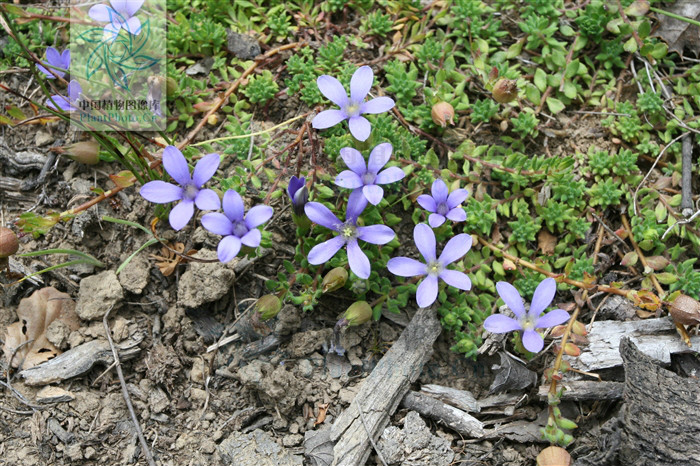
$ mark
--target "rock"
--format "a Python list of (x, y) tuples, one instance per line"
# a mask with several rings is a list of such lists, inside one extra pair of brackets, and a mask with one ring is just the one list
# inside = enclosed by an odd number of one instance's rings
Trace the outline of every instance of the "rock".
[(141, 294), (148, 283), (150, 269), (150, 265), (147, 259), (140, 255), (136, 255), (121, 272), (119, 276), (119, 280), (123, 288), (132, 293), (137, 294)]
[(78, 316), (84, 320), (98, 320), (102, 319), (108, 310), (118, 305), (123, 298), (123, 291), (118, 279), (114, 271), (108, 270), (81, 280), (79, 294), (76, 309)]
[(227, 465), (244, 466), (301, 466), (303, 461), (301, 456), (291, 454), (275, 442), (269, 434), (258, 429), (247, 434), (238, 432), (234, 432), (219, 445), (219, 452), (225, 461)]
[(269, 363), (256, 360), (239, 370), (237, 375), (242, 384), (257, 391), (261, 400), (265, 405), (276, 406), (281, 414), (288, 414), (296, 407), (297, 397), (303, 386), (302, 382), (297, 378), (283, 366), (279, 366), (275, 368)]
[(167, 396), (163, 390), (159, 388), (154, 388), (149, 394), (149, 404), (150, 408), (153, 413), (161, 413), (166, 410), (170, 406), (170, 402)]
[(36, 134), (35, 139), (35, 143), (37, 147), (41, 147), (49, 144), (54, 141), (54, 137), (52, 135), (45, 131), (39, 130)]
[(300, 327), (302, 319), (302, 315), (300, 310), (291, 304), (286, 304), (277, 316), (277, 321), (275, 325), (275, 333), (281, 336), (285, 336), (297, 332)]
[(332, 334), (332, 329), (323, 329), (321, 330), (313, 330), (305, 332), (298, 332), (293, 335), (288, 350), (293, 358), (299, 358), (309, 355), (318, 350), (329, 340)]
[[(191, 262), (188, 269), (181, 277), (178, 288), (178, 304), (184, 307), (191, 308), (196, 308), (206, 303), (215, 301), (226, 295), (233, 284), (235, 279), (235, 272), (225, 264), (218, 262), (209, 263), (195, 262)], [(209, 259), (216, 259), (216, 251), (202, 250), (197, 255), (198, 258)]]
[(283, 438), (282, 442), (285, 447), (291, 447), (296, 446), (301, 444), (303, 440), (303, 436), (300, 434), (289, 434), (291, 435), (287, 435)]
[(39, 403), (52, 403), (69, 402), (74, 400), (76, 395), (59, 387), (51, 386), (47, 386), (38, 391), (35, 399)]
[(313, 373), (313, 366), (308, 359), (303, 359), (298, 361), (297, 366), (297, 370), (298, 374), (302, 377), (309, 378)]
[(79, 443), (74, 443), (67, 446), (66, 451), (66, 455), (70, 458), (72, 462), (76, 462), (83, 459), (83, 454)]
[(450, 448), (450, 444), (447, 440), (433, 435), (418, 413), (414, 411), (409, 411), (404, 420), (404, 426), (402, 430), (395, 426), (391, 426), (385, 429), (378, 442), (378, 447), (387, 463), (391, 465), (412, 466), (449, 466), (454, 458), (454, 453)]
[(68, 340), (73, 330), (65, 321), (57, 319), (52, 322), (48, 327), (45, 335), (48, 341), (61, 350), (66, 350), (68, 347)]
[(261, 49), (257, 41), (253, 38), (247, 35), (234, 32), (228, 28), (227, 33), (227, 50), (239, 58), (245, 60), (253, 59), (261, 53)]

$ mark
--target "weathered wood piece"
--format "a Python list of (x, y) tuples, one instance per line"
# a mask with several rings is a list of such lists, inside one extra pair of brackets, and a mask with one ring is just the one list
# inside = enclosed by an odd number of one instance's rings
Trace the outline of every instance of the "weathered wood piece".
[[(624, 383), (620, 382), (602, 381), (604, 382), (594, 381), (562, 381), (557, 385), (565, 388), (562, 396), (562, 400), (584, 401), (605, 400), (617, 400), (622, 398), (623, 394)], [(538, 396), (543, 400), (547, 399), (550, 385), (543, 385), (539, 387)]]
[[(369, 434), (376, 440), (382, 433), (389, 422), (389, 418), (394, 412), (409, 389), (411, 383), (415, 382), (420, 374), (424, 365), (433, 354), (433, 344), (442, 329), (433, 308), (425, 308), (418, 311), (399, 338), (379, 362), (370, 375), (365, 380), (350, 406), (338, 417), (331, 430), (330, 439), (336, 443), (334, 447), (334, 466), (353, 466), (364, 465), (371, 452)], [(361, 419), (358, 409), (362, 408), (364, 414)]]
[[(76, 347), (40, 365), (21, 371), (20, 374), (27, 385), (45, 385), (81, 375), (91, 369), (95, 364), (100, 363), (110, 366), (114, 361), (110, 344), (105, 340), (93, 340)], [(117, 345), (120, 361), (135, 357), (140, 351), (138, 345), (143, 339), (143, 335), (137, 333), (121, 344)]]
[(466, 412), (474, 412), (478, 413), (481, 410), (478, 402), (470, 392), (449, 387), (445, 387), (440, 385), (431, 384), (421, 385), (421, 393), (432, 397)]
[(478, 420), (464, 411), (424, 394), (412, 391), (409, 391), (402, 400), (402, 406), (408, 409), (415, 411), (424, 416), (434, 420), (447, 427), (467, 437), (481, 438), (484, 434), (484, 428), (482, 423)]
[(678, 335), (669, 317), (626, 322), (612, 321), (599, 321), (593, 323), (588, 335), (589, 345), (582, 348), (581, 356), (575, 357), (564, 356), (573, 368), (585, 371), (593, 371), (622, 365), (622, 359), (619, 349), (620, 342), (623, 337), (629, 337), (639, 350), (643, 353), (665, 364), (669, 364), (671, 360), (671, 354), (679, 353), (696, 352), (700, 351), (700, 336), (691, 336), (692, 348), (688, 347)]
[(620, 345), (620, 352), (624, 361), (625, 373), (624, 406), (621, 413), (622, 421), (621, 449), (619, 454), (620, 464), (639, 466), (670, 466), (677, 465), (696, 466), (700, 465), (700, 450), (697, 445), (700, 434), (700, 391), (697, 379), (682, 377), (659, 366), (658, 362), (638, 350), (630, 339), (623, 339)]

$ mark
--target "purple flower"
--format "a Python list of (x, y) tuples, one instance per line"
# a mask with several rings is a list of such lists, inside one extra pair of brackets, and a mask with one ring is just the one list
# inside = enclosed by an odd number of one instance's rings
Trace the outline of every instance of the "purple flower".
[(169, 223), (174, 230), (180, 230), (192, 219), (195, 204), (200, 210), (216, 210), (220, 208), (219, 196), (212, 189), (201, 189), (204, 183), (211, 179), (220, 164), (220, 156), (215, 153), (204, 156), (196, 164), (193, 175), (191, 177), (187, 161), (181, 152), (174, 146), (169, 146), (164, 149), (162, 160), (165, 170), (180, 186), (158, 180), (146, 183), (140, 190), (141, 196), (154, 203), (167, 203), (179, 200), (180, 201), (171, 211), (169, 217)]
[(427, 275), (420, 283), (417, 289), (416, 298), (418, 305), (422, 308), (430, 306), (436, 299), (438, 294), (438, 278), (453, 287), (467, 291), (471, 289), (471, 282), (468, 276), (462, 272), (447, 269), (448, 265), (458, 260), (468, 252), (471, 247), (472, 239), (469, 234), (459, 234), (450, 239), (445, 246), (440, 256), (436, 259), (436, 238), (431, 228), (425, 224), (417, 224), (414, 229), (414, 239), (416, 246), (424, 258), (426, 263), (407, 257), (398, 257), (390, 259), (387, 264), (389, 271), (398, 276), (409, 277)]
[(433, 182), (431, 190), (432, 196), (426, 194), (420, 195), (417, 199), (418, 203), (425, 209), (431, 213), (429, 217), (429, 223), (432, 228), (436, 228), (443, 224), (446, 217), (455, 222), (466, 221), (466, 213), (460, 204), (468, 197), (468, 191), (464, 189), (458, 189), (448, 194), (448, 190), (447, 186), (442, 180), (438, 179)]
[(201, 221), (204, 228), (213, 233), (224, 236), (217, 247), (217, 256), (222, 263), (230, 262), (238, 253), (243, 245), (254, 248), (259, 246), (261, 239), (261, 231), (256, 228), (271, 218), (273, 214), (273, 210), (270, 206), (260, 205), (253, 207), (245, 215), (243, 199), (236, 191), (230, 189), (225, 192), (222, 202), (224, 213), (209, 213), (204, 215)]
[(60, 95), (53, 95), (50, 99), (46, 101), (46, 106), (57, 111), (57, 107), (66, 112), (78, 111), (79, 110), (77, 106), (79, 100), (82, 93), (82, 89), (79, 83), (75, 80), (71, 80), (67, 88), (68, 99)]
[(370, 154), (367, 166), (361, 153), (355, 149), (347, 147), (340, 150), (340, 154), (346, 164), (351, 169), (341, 172), (336, 178), (335, 183), (339, 186), (351, 189), (360, 189), (368, 201), (374, 205), (379, 204), (383, 197), (383, 189), (377, 185), (392, 183), (402, 179), (406, 174), (398, 167), (390, 167), (380, 172), (391, 156), (393, 148), (390, 143), (383, 143), (374, 147)]
[[(46, 50), (46, 62), (42, 62), (51, 68), (52, 68), (54, 73), (60, 77), (65, 77), (66, 72), (62, 70), (68, 70), (70, 66), (70, 50), (68, 49), (64, 50), (61, 54), (53, 47), (48, 47)], [(54, 74), (42, 65), (37, 65), (37, 68), (49, 79), (55, 79)]]
[(517, 330), (523, 330), (522, 341), (524, 348), (533, 353), (541, 351), (544, 345), (543, 337), (534, 329), (552, 327), (566, 322), (570, 316), (565, 310), (555, 309), (544, 315), (539, 316), (550, 304), (554, 297), (556, 290), (556, 281), (552, 278), (546, 278), (538, 286), (535, 291), (529, 312), (525, 311), (522, 299), (517, 289), (507, 282), (498, 282), (496, 286), (498, 293), (505, 303), (517, 317), (514, 319), (502, 314), (494, 314), (488, 317), (483, 323), (484, 329), (493, 333), (505, 333)]
[(367, 203), (360, 190), (352, 192), (348, 200), (345, 222), (341, 222), (329, 209), (322, 204), (315, 202), (306, 203), (305, 211), (308, 218), (313, 222), (339, 233), (337, 236), (312, 248), (308, 255), (309, 264), (316, 265), (324, 263), (336, 254), (343, 246), (347, 245), (347, 255), (350, 268), (359, 278), (366, 279), (370, 277), (371, 269), (369, 260), (359, 247), (358, 239), (369, 243), (381, 245), (386, 244), (394, 238), (395, 234), (392, 229), (384, 225), (357, 226), (357, 219), (364, 209)]
[(334, 126), (344, 120), (348, 120), (350, 132), (359, 141), (367, 140), (371, 131), (370, 122), (361, 114), (375, 114), (385, 112), (393, 108), (395, 104), (390, 97), (380, 97), (364, 102), (373, 84), (373, 70), (368, 66), (363, 66), (356, 70), (351, 79), (350, 86), (350, 99), (347, 95), (343, 85), (335, 78), (325, 74), (317, 78), (317, 84), (322, 94), (334, 103), (339, 106), (339, 110), (327, 110), (320, 113), (312, 120), (312, 126), (317, 129), (324, 129)]
[(108, 22), (109, 24), (104, 27), (105, 36), (109, 37), (112, 41), (118, 36), (121, 28), (133, 35), (138, 35), (141, 30), (141, 23), (139, 19), (134, 16), (144, 3), (144, 0), (110, 0), (111, 7), (103, 4), (93, 5), (87, 13), (93, 20), (100, 22)]
[(287, 192), (291, 201), (295, 215), (300, 216), (304, 216), (304, 207), (308, 201), (308, 190), (305, 184), (305, 178), (303, 177), (299, 178), (295, 176), (292, 176), (288, 184)]

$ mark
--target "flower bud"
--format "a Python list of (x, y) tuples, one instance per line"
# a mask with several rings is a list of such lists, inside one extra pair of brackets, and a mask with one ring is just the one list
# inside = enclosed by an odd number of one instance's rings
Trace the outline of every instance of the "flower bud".
[(700, 323), (700, 302), (686, 295), (681, 294), (673, 301), (670, 307), (670, 314), (675, 323), (686, 325), (694, 325)]
[(450, 125), (454, 125), (454, 109), (452, 105), (448, 103), (443, 101), (436, 104), (432, 106), (431, 113), (432, 119), (435, 124), (440, 126), (444, 128), (449, 120)]
[(298, 178), (295, 176), (291, 176), (287, 190), (288, 195), (291, 201), (294, 212), (297, 216), (301, 217), (305, 216), (304, 208), (308, 200), (308, 190), (305, 184), (305, 177)]
[(497, 81), (494, 85), (492, 91), (492, 95), (495, 101), (499, 103), (507, 103), (513, 101), (517, 97), (518, 91), (517, 85), (515, 80), (513, 80), (502, 78)]
[(19, 247), (19, 244), (17, 236), (13, 231), (9, 229), (4, 227), (0, 227), (0, 259), (6, 258), (16, 253)]
[(324, 277), (322, 283), (322, 287), (323, 293), (334, 291), (344, 286), (347, 280), (348, 276), (347, 270), (343, 267), (336, 267), (328, 272)]
[(68, 145), (63, 147), (63, 155), (75, 161), (89, 165), (94, 165), (99, 163), (99, 151), (100, 147), (98, 143), (92, 139), (88, 141), (82, 141)]
[(268, 320), (276, 316), (280, 312), (282, 305), (281, 301), (278, 296), (273, 294), (265, 295), (258, 299), (255, 305), (255, 311), (260, 314), (260, 318), (264, 321)]
[(343, 316), (344, 319), (348, 321), (348, 326), (357, 326), (369, 321), (372, 317), (373, 312), (369, 304), (365, 301), (357, 301), (348, 307)]

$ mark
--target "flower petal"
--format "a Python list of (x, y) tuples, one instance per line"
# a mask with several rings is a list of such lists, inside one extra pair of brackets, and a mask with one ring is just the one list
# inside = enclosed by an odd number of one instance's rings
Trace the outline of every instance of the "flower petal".
[(408, 257), (396, 257), (390, 259), (387, 263), (388, 270), (395, 275), (405, 277), (410, 277), (423, 275), (427, 274), (427, 266), (419, 261)]
[[(48, 69), (41, 65), (37, 64), (37, 69), (46, 76), (47, 79), (55, 79), (55, 77)], [(66, 74), (64, 72), (62, 75), (62, 72), (57, 70), (53, 70), (57, 75), (62, 76)]]
[(175, 201), (181, 199), (183, 190), (181, 187), (159, 180), (151, 181), (142, 186), (140, 190), (140, 195), (150, 202), (159, 203), (161, 204)]
[(191, 178), (187, 161), (179, 149), (174, 146), (168, 146), (163, 150), (162, 162), (165, 169), (171, 177), (181, 185), (185, 185), (191, 182)]
[(202, 216), (201, 223), (204, 228), (210, 232), (219, 235), (224, 236), (233, 235), (233, 224), (224, 214), (216, 212), (218, 213), (208, 213)]
[(348, 99), (346, 91), (342, 84), (334, 77), (327, 75), (322, 75), (317, 78), (317, 84), (320, 91), (324, 96), (343, 109), (348, 103)]
[(368, 120), (361, 116), (356, 116), (349, 119), (349, 128), (351, 133), (357, 140), (361, 141), (365, 141), (368, 139), (371, 132), (371, 126)]
[(54, 66), (59, 66), (60, 68), (61, 62), (61, 56), (57, 50), (53, 47), (48, 47), (46, 50), (46, 57), (48, 64)]
[(391, 110), (395, 105), (394, 100), (388, 97), (382, 96), (384, 97), (378, 97), (371, 100), (363, 103), (360, 108), (361, 114), (376, 114), (385, 112)]
[(436, 255), (436, 239), (433, 230), (427, 225), (422, 223), (415, 225), (413, 235), (416, 246), (426, 261), (427, 262), (435, 261)]
[(326, 262), (338, 252), (345, 243), (345, 241), (342, 236), (337, 236), (329, 240), (314, 246), (308, 254), (307, 258), (309, 263), (313, 265), (318, 265)]
[(544, 342), (543, 338), (539, 333), (534, 330), (527, 330), (523, 332), (522, 339), (523, 346), (529, 351), (535, 353), (541, 351), (544, 346)]
[(217, 194), (213, 190), (209, 189), (201, 189), (197, 194), (194, 200), (196, 205), (198, 209), (203, 210), (219, 210), (221, 206), (221, 202)]
[(348, 198), (346, 209), (346, 221), (351, 220), (356, 220), (362, 213), (367, 205), (368, 202), (363, 193), (361, 189), (353, 190)]
[(133, 35), (139, 35), (141, 31), (141, 23), (138, 17), (130, 17), (122, 26), (127, 32)]
[(522, 299), (517, 289), (507, 282), (499, 281), (496, 285), (497, 292), (506, 305), (511, 309), (518, 318), (522, 318), (525, 314), (525, 311)]
[(46, 101), (46, 106), (54, 110), (60, 109), (67, 112), (74, 110), (72, 106), (64, 96), (58, 95), (52, 95), (51, 98)]
[(71, 60), (70, 49), (66, 48), (62, 53), (61, 55), (60, 62), (61, 66), (60, 67), (65, 69), (69, 69)]
[(462, 272), (454, 270), (445, 269), (439, 274), (439, 278), (449, 285), (462, 290), (469, 291), (471, 288), (471, 282), (468, 276)]
[(127, 0), (126, 10), (125, 11), (127, 15), (131, 17), (132, 16), (140, 9), (144, 2), (144, 0)]
[(455, 222), (461, 222), (466, 220), (466, 212), (465, 212), (463, 207), (459, 206), (452, 209), (447, 213), (446, 217), (451, 220)]
[(261, 241), (261, 233), (259, 229), (255, 228), (244, 235), (241, 239), (242, 244), (250, 247), (255, 248), (259, 246)]
[(371, 271), (371, 266), (368, 258), (360, 248), (357, 240), (347, 243), (347, 255), (350, 268), (359, 278), (365, 279), (369, 278)]
[(382, 245), (391, 241), (395, 236), (394, 231), (389, 227), (385, 225), (372, 225), (370, 226), (357, 227), (357, 230), (359, 239), (372, 244)]
[(350, 82), (351, 100), (354, 103), (358, 104), (363, 101), (369, 92), (373, 84), (373, 72), (371, 67), (365, 65), (359, 68), (354, 72)]
[(113, 14), (114, 10), (103, 4), (98, 4), (91, 7), (88, 12), (89, 17), (96, 21), (101, 22), (111, 22), (111, 14)]
[(465, 189), (458, 189), (449, 194), (447, 201), (447, 205), (449, 209), (453, 209), (455, 207), (460, 205), (468, 196), (468, 191)]
[(348, 118), (344, 111), (338, 110), (333, 109), (331, 110), (326, 110), (321, 112), (313, 118), (312, 123), (312, 127), (316, 129), (325, 129), (334, 126), (344, 120)]
[(217, 249), (217, 257), (222, 263), (226, 263), (232, 260), (239, 252), (241, 248), (241, 241), (237, 236), (231, 235), (223, 238), (219, 243)]
[(300, 189), (304, 187), (305, 183), (305, 178), (303, 177), (299, 178), (293, 175), (290, 179), (287, 191), (290, 198), (293, 202), (295, 193)]
[(498, 313), (487, 317), (483, 323), (483, 328), (492, 333), (505, 333), (523, 329), (518, 321), (505, 315)]
[(72, 103), (76, 102), (79, 99), (82, 92), (82, 89), (79, 83), (75, 80), (71, 80), (68, 86), (67, 92), (68, 96), (68, 100)]
[(341, 187), (350, 189), (354, 189), (359, 188), (363, 186), (363, 182), (359, 175), (353, 171), (349, 170), (345, 170), (338, 174), (335, 180), (335, 184)]
[(556, 326), (568, 321), (570, 317), (569, 313), (567, 311), (560, 309), (556, 309), (549, 312), (543, 316), (538, 319), (535, 324), (535, 328), (547, 328)]
[(470, 249), (472, 244), (472, 239), (470, 235), (463, 233), (452, 237), (445, 246), (438, 260), (444, 266), (448, 265), (464, 256)]
[(445, 217), (442, 215), (435, 213), (429, 215), (429, 223), (432, 228), (436, 228), (442, 225), (445, 221)]
[(263, 205), (258, 205), (251, 208), (245, 216), (245, 223), (247, 227), (251, 230), (268, 221), (272, 217), (273, 213), (273, 208), (269, 206)]
[(431, 189), (432, 196), (437, 204), (442, 203), (447, 201), (448, 195), (448, 189), (446, 184), (440, 179), (438, 179), (433, 182)]
[(420, 308), (424, 308), (429, 306), (435, 302), (438, 292), (438, 280), (436, 276), (432, 275), (427, 275), (422, 281), (417, 288), (416, 297), (417, 303)]
[(337, 231), (342, 222), (323, 204), (315, 202), (308, 202), (303, 209), (306, 215), (312, 222), (332, 230)]
[(178, 231), (185, 227), (192, 217), (194, 213), (194, 202), (191, 200), (184, 200), (173, 207), (169, 215), (169, 223), (174, 230)]
[(553, 299), (556, 292), (556, 281), (550, 277), (543, 280), (537, 287), (534, 293), (529, 312), (530, 316), (537, 317), (549, 306)]
[(367, 171), (371, 173), (377, 174), (386, 164), (389, 160), (391, 156), (393, 148), (390, 143), (383, 143), (379, 144), (373, 148), (370, 154), (367, 166)]
[(110, 3), (113, 9), (118, 13), (123, 16), (131, 16), (127, 14), (128, 12), (128, 4), (129, 0), (110, 0)]
[(233, 222), (235, 221), (242, 220), (244, 216), (244, 204), (240, 195), (234, 189), (228, 189), (224, 194), (222, 204), (225, 215)]
[(349, 147), (345, 147), (340, 150), (341, 157), (350, 170), (360, 176), (364, 175), (367, 171), (366, 163), (361, 153), (357, 150), (353, 148)]
[(381, 202), (384, 193), (382, 188), (377, 185), (367, 185), (362, 188), (362, 191), (366, 199), (372, 204), (376, 206)]
[(383, 171), (379, 172), (375, 180), (375, 184), (387, 184), (395, 182), (400, 180), (405, 177), (405, 173), (398, 166), (392, 166), (394, 167), (389, 167)]
[(421, 194), (423, 195), (418, 196), (417, 200), (418, 204), (426, 210), (430, 212), (435, 212), (437, 209), (437, 205), (434, 200), (432, 196), (425, 194)]
[(193, 181), (198, 188), (201, 188), (203, 184), (212, 178), (218, 168), (220, 161), (219, 154), (213, 153), (200, 158), (196, 165), (193, 174)]

